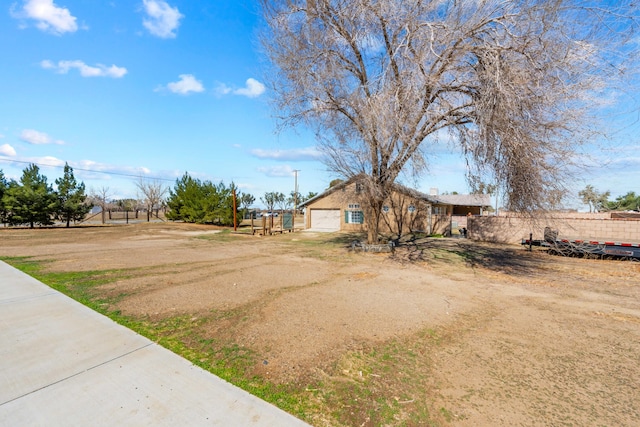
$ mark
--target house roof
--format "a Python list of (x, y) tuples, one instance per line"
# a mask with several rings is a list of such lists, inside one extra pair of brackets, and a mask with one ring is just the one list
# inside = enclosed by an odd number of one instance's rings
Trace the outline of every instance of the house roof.
[(487, 206), (491, 206), (491, 199), (490, 195), (486, 194), (458, 194), (456, 195), (444, 195), (430, 196), (430, 199), (436, 203), (460, 206), (477, 206), (482, 207)]
[[(491, 200), (490, 195), (485, 194), (453, 195), (429, 195), (398, 184), (394, 184), (397, 190), (418, 199), (424, 200), (433, 204), (440, 204), (460, 206), (478, 206), (480, 207), (491, 206)], [(357, 180), (359, 176), (356, 176), (333, 186), (321, 193), (301, 203), (298, 207), (303, 207), (336, 191), (341, 189)]]
[(324, 192), (320, 193), (313, 197), (299, 204), (300, 209), (301, 208), (317, 200), (327, 196), (335, 191), (345, 187), (351, 183), (357, 180), (358, 176), (349, 179), (341, 182), (325, 190)]

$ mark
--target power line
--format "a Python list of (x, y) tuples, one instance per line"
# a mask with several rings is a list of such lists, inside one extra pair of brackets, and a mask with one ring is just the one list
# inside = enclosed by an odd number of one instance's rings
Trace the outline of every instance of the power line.
[[(127, 174), (125, 173), (111, 172), (95, 170), (74, 167), (73, 170), (76, 171), (81, 171), (95, 173), (99, 173), (109, 175), (125, 177), (134, 178), (141, 178), (142, 175)], [(47, 164), (30, 161), (26, 161), (14, 160), (0, 157), (0, 161), (4, 161), (10, 163), (33, 164), (39, 166), (56, 168), (63, 169), (65, 166)], [(172, 182), (176, 180), (174, 179), (155, 177), (149, 177), (145, 176), (144, 178), (147, 179)]]

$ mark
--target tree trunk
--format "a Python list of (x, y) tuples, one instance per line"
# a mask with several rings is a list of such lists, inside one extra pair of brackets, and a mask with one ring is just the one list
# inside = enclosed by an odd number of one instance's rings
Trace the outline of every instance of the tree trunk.
[(366, 215), (367, 231), (367, 244), (377, 244), (379, 235), (379, 224), (381, 212), (383, 201), (375, 201), (367, 208), (368, 212), (365, 211)]

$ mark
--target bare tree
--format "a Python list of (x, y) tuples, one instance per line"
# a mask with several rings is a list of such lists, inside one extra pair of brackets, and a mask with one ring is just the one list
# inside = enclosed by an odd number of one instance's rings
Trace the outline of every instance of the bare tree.
[(157, 179), (149, 180), (140, 177), (136, 182), (136, 186), (142, 194), (143, 198), (142, 203), (146, 206), (147, 214), (147, 221), (149, 222), (153, 210), (160, 207), (169, 188)]
[(268, 72), (282, 125), (303, 124), (315, 128), (329, 168), (345, 178), (365, 173), (363, 203), (371, 243), (376, 240), (381, 209), (400, 173), (415, 176), (429, 168), (428, 149), (446, 137), (466, 156), (469, 182), (496, 182), (512, 210), (529, 212), (549, 207), (549, 195), (564, 189), (565, 176), (576, 148), (600, 132), (593, 117), (609, 85), (625, 76), (624, 62), (632, 59), (637, 10), (632, 0), (605, 3), (574, 0), (467, 1), (383, 0), (261, 0), (267, 25), (263, 35), (263, 45), (274, 69)]
[(242, 205), (243, 218), (246, 217), (248, 211), (251, 206), (255, 201), (255, 197), (252, 195), (248, 193), (243, 193), (238, 197), (241, 207)]
[(279, 208), (281, 214), (291, 206), (290, 203), (291, 199), (287, 198), (284, 193), (278, 192), (276, 194), (276, 204)]
[(106, 211), (109, 205), (109, 200), (112, 195), (109, 188), (104, 186), (97, 189), (91, 189), (90, 192), (89, 199), (91, 202), (93, 204), (100, 207), (101, 211), (101, 220), (102, 224), (105, 224), (105, 217)]
[(278, 194), (280, 193), (276, 192), (266, 192), (263, 197), (259, 198), (266, 207), (269, 213), (273, 213), (274, 207), (277, 203), (279, 199)]

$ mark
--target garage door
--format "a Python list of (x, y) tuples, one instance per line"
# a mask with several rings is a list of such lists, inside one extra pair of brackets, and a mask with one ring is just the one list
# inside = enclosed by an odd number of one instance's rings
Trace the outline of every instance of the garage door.
[(340, 218), (341, 218), (339, 209), (331, 210), (311, 209), (311, 229), (321, 231), (340, 231)]

